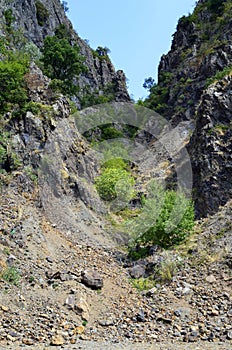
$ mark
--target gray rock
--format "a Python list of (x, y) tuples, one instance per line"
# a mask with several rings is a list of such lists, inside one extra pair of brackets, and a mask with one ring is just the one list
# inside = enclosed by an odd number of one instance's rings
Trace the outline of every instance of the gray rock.
[(81, 276), (82, 274), (81, 282), (87, 286), (93, 289), (101, 289), (103, 286), (103, 280), (102, 278), (97, 271), (93, 270), (89, 271), (82, 271)]
[(133, 278), (141, 278), (145, 273), (145, 269), (144, 267), (140, 265), (137, 265), (135, 266), (130, 269), (129, 270), (130, 276)]

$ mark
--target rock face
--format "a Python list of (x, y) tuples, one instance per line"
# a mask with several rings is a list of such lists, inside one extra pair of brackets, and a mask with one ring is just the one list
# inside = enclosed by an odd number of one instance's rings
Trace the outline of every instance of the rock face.
[[(159, 66), (159, 76), (158, 83), (162, 86), (167, 87), (168, 93), (165, 101), (166, 105), (163, 112), (166, 117), (170, 119), (175, 125), (181, 120), (190, 120), (194, 118), (196, 110), (202, 94), (206, 86), (207, 79), (213, 76), (219, 71), (223, 71), (224, 68), (230, 66), (232, 61), (231, 18), (231, 9), (224, 9), (221, 14), (218, 9), (213, 11), (210, 6), (211, 1), (207, 0), (202, 0), (197, 3), (192, 15), (184, 16), (179, 20), (176, 31), (173, 37), (171, 49), (167, 54), (162, 56)], [(219, 20), (220, 15), (223, 15), (223, 20)]]
[[(192, 14), (188, 16), (184, 16), (179, 20), (176, 33), (174, 34), (171, 49), (167, 54), (162, 56), (159, 67), (158, 92), (161, 96), (161, 108), (158, 104), (158, 112), (167, 118), (175, 126), (184, 121), (188, 120), (196, 122), (196, 128), (189, 143), (188, 150), (191, 158), (193, 173), (193, 194), (196, 205), (197, 217), (204, 216), (216, 212), (219, 206), (225, 204), (232, 195), (231, 170), (231, 74), (232, 58), (231, 19), (232, 7), (230, 1), (217, 1), (205, 0), (197, 1), (197, 5)], [(147, 101), (150, 108), (157, 108), (157, 96), (151, 94)]]
[[(126, 86), (126, 79), (124, 73), (120, 70), (116, 72), (110, 60), (101, 59), (93, 56), (93, 51), (85, 41), (80, 38), (73, 28), (71, 23), (68, 19), (61, 3), (59, 0), (39, 0), (14, 0), (14, 1), (0, 0), (0, 17), (4, 20), (4, 11), (11, 9), (15, 20), (13, 25), (15, 30), (19, 30), (30, 41), (40, 48), (42, 47), (44, 38), (49, 35), (53, 35), (56, 28), (62, 24), (63, 24), (70, 29), (72, 42), (77, 44), (80, 48), (80, 52), (85, 58), (85, 63), (88, 69), (88, 71), (81, 76), (79, 81), (80, 89), (87, 88), (90, 93), (97, 90), (98, 91), (110, 84), (113, 84), (115, 91), (115, 99), (118, 101), (130, 101)], [(4, 23), (0, 29), (0, 33), (4, 34)]]
[(201, 99), (200, 105), (197, 111), (196, 128), (188, 147), (192, 159), (192, 163), (194, 178), (194, 187), (196, 190), (194, 194), (196, 204), (197, 214), (206, 216), (209, 213), (214, 213), (220, 205), (224, 205), (232, 196), (232, 131), (231, 126), (232, 118), (231, 114), (232, 106), (232, 97), (231, 93), (232, 85), (232, 77), (227, 76), (222, 80), (211, 86), (205, 91)]

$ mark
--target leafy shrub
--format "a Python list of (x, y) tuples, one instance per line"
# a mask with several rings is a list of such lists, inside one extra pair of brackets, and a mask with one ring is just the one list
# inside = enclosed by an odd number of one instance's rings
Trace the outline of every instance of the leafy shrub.
[(43, 68), (44, 73), (49, 77), (54, 80), (53, 86), (60, 91), (65, 94), (71, 95), (75, 95), (79, 90), (77, 85), (73, 83), (74, 78), (78, 78), (79, 74), (86, 71), (86, 67), (83, 63), (85, 59), (82, 55), (79, 54), (79, 49), (77, 45), (72, 46), (69, 42), (67, 38), (63, 38), (60, 32), (57, 32), (58, 34), (54, 36), (47, 36), (44, 41), (44, 46), (42, 50), (43, 54), (42, 58)]
[(17, 155), (13, 150), (12, 144), (9, 133), (4, 131), (0, 127), (0, 173), (11, 172), (9, 171), (16, 170), (21, 164), (20, 160)]
[(45, 24), (47, 19), (48, 19), (49, 15), (49, 13), (45, 6), (40, 1), (36, 1), (35, 5), (36, 7), (36, 14), (37, 20), (39, 25), (42, 26)]
[(228, 66), (230, 67), (226, 67), (221, 71), (217, 71), (215, 75), (214, 76), (207, 79), (205, 85), (207, 87), (212, 84), (222, 79), (227, 75), (231, 75), (232, 73), (232, 66)]
[(165, 255), (163, 260), (162, 260), (158, 269), (156, 272), (156, 278), (161, 282), (165, 283), (170, 282), (176, 273), (178, 265), (178, 263), (175, 259), (170, 256), (170, 254), (166, 254), (166, 257)]
[(169, 72), (164, 72), (159, 76), (159, 80), (158, 84), (155, 84), (151, 77), (146, 79), (143, 85), (147, 88), (149, 88), (150, 93), (148, 98), (144, 101), (143, 105), (146, 107), (153, 109), (159, 113), (162, 113), (166, 109), (169, 96), (170, 83), (173, 77), (173, 74)]
[(6, 28), (8, 33), (10, 34), (12, 31), (12, 25), (15, 20), (15, 16), (14, 18), (12, 9), (8, 9), (4, 11), (4, 15), (6, 23)]
[(150, 191), (149, 197), (143, 200), (143, 207), (139, 216), (135, 220), (126, 222), (126, 226), (132, 231), (132, 244), (153, 245), (158, 245), (162, 247), (167, 248), (180, 243), (189, 235), (194, 225), (194, 210), (192, 202), (186, 199), (185, 195), (169, 190), (165, 191), (162, 186), (152, 181), (149, 191)]
[(2, 273), (1, 274), (2, 279), (8, 282), (17, 286), (20, 280), (20, 275), (18, 269), (14, 267), (10, 267), (5, 269), (4, 269)]
[(226, 1), (227, 0), (208, 0), (207, 5), (208, 9), (214, 14), (218, 16), (222, 15), (223, 14), (224, 6), (223, 6)]
[(27, 91), (25, 85), (25, 81), (24, 76), (28, 69), (28, 61), (24, 60), (18, 60), (17, 56), (12, 55), (9, 59), (6, 59), (0, 62), (0, 113), (9, 111), (13, 105), (17, 105), (20, 107), (24, 104), (27, 99)]
[(101, 91), (97, 91), (91, 92), (86, 88), (80, 100), (81, 106), (82, 108), (86, 108), (94, 105), (106, 103), (111, 102), (115, 100), (116, 88), (115, 84), (114, 83), (110, 83), (103, 87), (102, 87)]
[(128, 163), (121, 158), (112, 158), (114, 159), (109, 159), (105, 162), (104, 163), (102, 166), (103, 169), (109, 168), (122, 169), (127, 169), (128, 167)]
[(125, 199), (129, 200), (133, 197), (134, 193), (133, 184), (134, 186), (135, 181), (129, 172), (124, 169), (116, 168), (106, 168), (99, 177), (97, 177), (95, 182), (97, 190), (100, 196), (103, 200), (110, 201), (117, 198), (124, 201)]
[(108, 54), (110, 53), (110, 49), (106, 47), (104, 47), (98, 46), (96, 50), (94, 51), (93, 49), (93, 57), (96, 57), (100, 59), (101, 60), (109, 60), (109, 58)]

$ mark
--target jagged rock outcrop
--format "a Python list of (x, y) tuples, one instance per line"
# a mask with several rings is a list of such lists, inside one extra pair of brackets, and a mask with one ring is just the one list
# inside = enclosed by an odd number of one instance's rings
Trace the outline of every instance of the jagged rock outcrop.
[(40, 48), (42, 47), (44, 38), (49, 35), (53, 35), (55, 30), (59, 25), (63, 24), (70, 30), (71, 40), (79, 46), (81, 55), (85, 56), (85, 64), (88, 68), (87, 72), (82, 74), (78, 82), (81, 89), (87, 89), (89, 93), (96, 91), (100, 91), (111, 83), (114, 87), (115, 91), (115, 101), (129, 101), (130, 99), (127, 91), (125, 74), (121, 70), (116, 71), (109, 59), (101, 59), (98, 57), (93, 55), (93, 51), (85, 41), (80, 38), (73, 28), (71, 23), (67, 17), (60, 1), (58, 0), (39, 0), (16, 0), (14, 1), (0, 0), (0, 17), (2, 18), (3, 22), (0, 28), (0, 33), (4, 35), (4, 11), (11, 9), (15, 20), (14, 19), (13, 25), (14, 29), (20, 32), (30, 41)]
[[(204, 90), (207, 86), (207, 79), (213, 76), (218, 72), (231, 65), (232, 61), (231, 18), (231, 6), (229, 1), (225, 1), (226, 5), (221, 10), (212, 8), (210, 0), (202, 0), (198, 2), (196, 7), (191, 15), (181, 17), (178, 23), (176, 32), (174, 34), (171, 49), (167, 54), (162, 56), (158, 70), (158, 85), (167, 89), (164, 108), (160, 112), (166, 117), (172, 120), (172, 123), (176, 125), (180, 121), (194, 119), (197, 106)], [(150, 106), (152, 109), (152, 102)]]
[(232, 31), (232, 8), (231, 1), (226, 1), (199, 0), (192, 14), (183, 17), (179, 20), (176, 32), (173, 37), (171, 49), (167, 54), (162, 56), (159, 67), (159, 79), (157, 87), (153, 88), (147, 102), (149, 108), (154, 108), (169, 120), (175, 126), (184, 121), (188, 120), (196, 122), (196, 127), (189, 144), (188, 148), (191, 158), (193, 173), (193, 196), (195, 200), (197, 216), (205, 216), (216, 211), (220, 205), (224, 205), (232, 196), (231, 165), (231, 109), (232, 105), (231, 94), (232, 41), (231, 37)]
[(231, 93), (232, 87), (232, 76), (227, 76), (224, 79), (209, 87), (202, 96), (200, 105), (197, 111), (196, 128), (188, 146), (189, 151), (191, 156), (194, 180), (194, 198), (196, 203), (197, 215), (206, 215), (217, 211), (220, 205), (224, 205), (232, 196), (232, 117), (231, 113), (232, 107), (232, 97)]

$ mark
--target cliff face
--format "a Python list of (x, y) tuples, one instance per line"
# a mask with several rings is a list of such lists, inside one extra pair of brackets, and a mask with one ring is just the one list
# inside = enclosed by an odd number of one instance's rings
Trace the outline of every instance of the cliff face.
[[(202, 94), (208, 84), (208, 79), (214, 76), (217, 72), (221, 72), (232, 64), (232, 43), (231, 34), (232, 20), (231, 16), (232, 10), (230, 1), (218, 1), (218, 6), (213, 9), (210, 5), (214, 1), (208, 0), (199, 1), (192, 15), (184, 16), (179, 20), (176, 33), (174, 35), (170, 52), (166, 55), (162, 56), (159, 67), (159, 84), (167, 87), (168, 91), (166, 99), (166, 104), (163, 113), (176, 124), (179, 120), (193, 119)], [(219, 4), (221, 4), (221, 11)]]
[[(33, 42), (37, 47), (42, 48), (44, 37), (53, 35), (56, 28), (63, 24), (71, 31), (71, 40), (79, 46), (81, 55), (85, 56), (85, 64), (87, 67), (87, 72), (82, 74), (79, 79), (79, 84), (81, 89), (87, 88), (89, 92), (100, 91), (106, 86), (112, 83), (115, 89), (115, 101), (130, 101), (126, 86), (126, 79), (122, 70), (116, 71), (109, 59), (105, 60), (98, 57), (94, 57), (93, 51), (85, 41), (81, 39), (73, 29), (72, 25), (66, 15), (62, 5), (59, 0), (38, 1), (34, 0), (16, 0), (14, 1), (0, 0), (0, 16), (4, 21), (4, 11), (11, 9), (15, 19), (13, 25), (15, 30), (20, 31), (28, 40)], [(0, 33), (4, 34), (4, 23), (0, 29)]]
[(232, 107), (232, 97), (231, 93), (232, 87), (232, 76), (226, 76), (224, 79), (210, 86), (203, 94), (201, 98), (200, 104), (197, 110), (196, 121), (196, 128), (188, 146), (192, 162), (194, 184), (194, 195), (196, 203), (197, 216), (205, 216), (209, 213), (213, 213), (217, 211), (220, 205), (225, 205), (232, 196), (232, 117), (231, 113)]
[(191, 157), (193, 171), (194, 185), (193, 195), (196, 205), (197, 216), (205, 216), (216, 211), (220, 205), (224, 205), (232, 196), (231, 167), (231, 126), (232, 119), (231, 110), (232, 105), (231, 86), (232, 58), (232, 6), (231, 1), (200, 0), (190, 16), (184, 16), (179, 20), (176, 33), (174, 35), (170, 52), (162, 56), (159, 68), (159, 78), (158, 85), (154, 87), (146, 103), (149, 107), (157, 110), (175, 125), (183, 121), (195, 121), (196, 127), (188, 146), (188, 150)]

